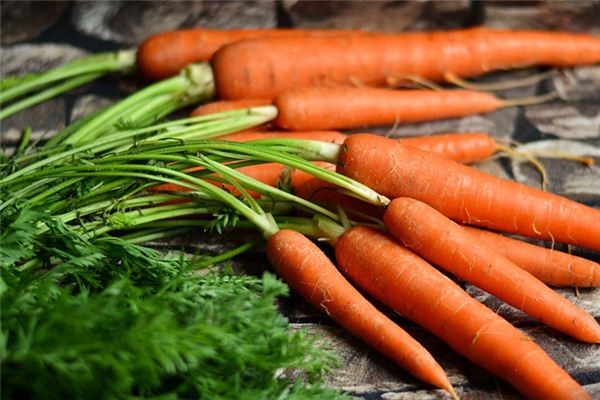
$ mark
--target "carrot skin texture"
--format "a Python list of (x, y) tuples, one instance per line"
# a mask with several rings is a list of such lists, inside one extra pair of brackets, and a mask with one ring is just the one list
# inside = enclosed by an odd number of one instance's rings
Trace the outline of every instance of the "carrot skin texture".
[(433, 385), (451, 391), (451, 386), (444, 371), (425, 348), (424, 348), (401, 328), (379, 311), (360, 294), (341, 274), (329, 259), (317, 246), (304, 236), (294, 231), (285, 229), (278, 231), (267, 240), (267, 255), (279, 276), (309, 303), (325, 312), (347, 330), (388, 357), (420, 379)]
[(600, 251), (600, 211), (560, 196), (534, 189), (510, 180), (495, 177), (448, 159), (378, 136), (359, 134), (348, 137), (344, 143), (337, 171), (359, 181), (388, 197), (410, 197), (426, 203), (453, 220), (468, 224), (481, 226), (496, 230), (520, 234), (526, 236), (569, 243)]
[(491, 71), (541, 65), (565, 67), (600, 62), (600, 39), (590, 35), (554, 32), (500, 30), (482, 27), (459, 30), (439, 32), (368, 35), (355, 35), (343, 37), (318, 37), (274, 38), (249, 40), (225, 46), (215, 53), (211, 59), (215, 74), (217, 92), (222, 99), (263, 98), (272, 98), (290, 89), (313, 86), (355, 86), (357, 82), (369, 86), (385, 86), (389, 79), (415, 76), (435, 81), (442, 81), (446, 72), (461, 77), (477, 76)]
[(342, 129), (444, 119), (489, 112), (501, 108), (504, 102), (491, 93), (465, 90), (392, 90), (377, 88), (307, 87), (285, 92), (277, 96), (273, 103), (279, 111), (275, 124), (281, 128), (296, 131), (323, 129)]
[(137, 54), (137, 64), (139, 72), (148, 80), (155, 80), (162, 79), (175, 75), (186, 66), (195, 62), (208, 61), (213, 54), (224, 45), (248, 39), (271, 37), (290, 37), (315, 35), (319, 36), (351, 34), (366, 34), (360, 30), (311, 30), (289, 29), (250, 29), (228, 30), (214, 30), (197, 28), (195, 29), (186, 29), (166, 32), (149, 37), (139, 46)]
[(384, 224), (391, 234), (405, 246), (426, 260), (477, 286), (519, 309), (536, 319), (581, 341), (592, 343), (600, 343), (600, 326), (591, 315), (579, 308), (495, 250), (476, 240), (463, 228), (423, 202), (409, 198), (395, 198), (384, 212)]
[(519, 266), (547, 284), (557, 286), (596, 287), (600, 286), (600, 264), (590, 260), (559, 251), (538, 246), (489, 231), (467, 226), (462, 227), (477, 240), (499, 252)]
[(547, 355), (535, 342), (492, 311), (471, 297), (455, 283), (412, 252), (403, 247), (385, 233), (370, 228), (358, 226), (348, 230), (336, 243), (336, 258), (344, 274), (371, 295), (442, 339), (458, 352), (473, 362), (510, 383), (522, 393), (531, 399), (591, 399), (590, 395)]

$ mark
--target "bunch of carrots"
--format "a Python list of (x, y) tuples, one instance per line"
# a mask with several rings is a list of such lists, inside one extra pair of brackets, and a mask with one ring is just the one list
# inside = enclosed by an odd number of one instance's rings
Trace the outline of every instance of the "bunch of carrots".
[[(199, 144), (204, 151), (245, 161), (220, 163), (191, 155), (187, 159), (163, 156), (187, 175), (189, 181), (152, 186), (151, 191), (178, 193), (201, 190), (245, 215), (267, 239), (267, 254), (277, 273), (303, 297), (348, 330), (418, 378), (457, 396), (445, 373), (427, 350), (362, 296), (355, 286), (439, 337), (465, 357), (507, 381), (528, 398), (585, 399), (591, 397), (531, 339), (468, 294), (438, 269), (478, 286), (543, 323), (582, 342), (600, 344), (600, 325), (588, 314), (546, 286), (600, 287), (600, 265), (593, 261), (504, 236), (500, 232), (571, 244), (600, 252), (600, 211), (574, 201), (480, 172), (466, 164), (486, 159), (504, 148), (486, 133), (450, 133), (430, 137), (394, 140), (370, 134), (347, 134), (331, 130), (455, 117), (546, 100), (550, 97), (504, 100), (490, 93), (468, 90), (398, 90), (389, 86), (412, 82), (448, 82), (497, 70), (535, 66), (569, 67), (600, 62), (600, 38), (579, 34), (524, 31), (518, 32), (477, 28), (450, 32), (386, 34), (359, 31), (267, 30), (211, 31), (200, 29), (166, 33), (148, 39), (137, 51), (137, 69), (150, 80), (171, 77), (188, 64), (210, 60), (212, 78), (218, 102), (202, 105), (192, 112), (194, 117), (232, 110), (275, 106), (278, 115), (270, 124), (221, 137), (226, 140)], [(318, 203), (325, 210), (302, 228), (291, 223), (292, 230), (270, 219), (253, 198), (287, 196), (274, 187), (291, 171), (291, 189), (297, 204)], [(336, 266), (307, 236), (326, 239), (335, 249)], [(230, 196), (232, 192), (251, 205), (247, 209)]]

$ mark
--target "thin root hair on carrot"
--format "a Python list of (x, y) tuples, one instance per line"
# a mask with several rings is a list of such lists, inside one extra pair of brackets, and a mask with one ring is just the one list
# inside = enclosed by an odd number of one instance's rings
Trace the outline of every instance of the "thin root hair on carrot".
[(451, 72), (447, 72), (443, 75), (446, 81), (459, 87), (471, 90), (484, 91), (499, 91), (531, 86), (550, 78), (558, 74), (557, 69), (550, 69), (550, 70), (532, 75), (522, 78), (518, 78), (496, 82), (486, 83), (476, 82), (472, 82), (462, 78)]

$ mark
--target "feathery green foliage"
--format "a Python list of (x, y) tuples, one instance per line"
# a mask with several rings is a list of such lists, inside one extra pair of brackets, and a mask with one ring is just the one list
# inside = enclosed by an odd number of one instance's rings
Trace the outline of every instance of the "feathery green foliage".
[[(225, 399), (236, 398), (301, 398), (305, 395), (333, 398), (340, 394), (323, 388), (318, 382), (321, 374), (332, 366), (332, 357), (322, 352), (301, 332), (289, 333), (286, 320), (277, 312), (274, 299), (286, 293), (286, 286), (267, 273), (261, 278), (212, 273), (202, 277), (181, 272), (159, 289), (136, 285), (126, 276), (120, 277), (96, 294), (86, 290), (73, 293), (70, 287), (58, 284), (58, 274), (50, 273), (37, 277), (2, 267), (2, 327), (1, 332), (2, 398), (120, 398), (134, 396), (159, 396)], [(282, 368), (298, 369), (304, 373), (307, 381), (317, 383), (312, 385), (301, 382), (294, 384), (288, 379), (275, 375)]]

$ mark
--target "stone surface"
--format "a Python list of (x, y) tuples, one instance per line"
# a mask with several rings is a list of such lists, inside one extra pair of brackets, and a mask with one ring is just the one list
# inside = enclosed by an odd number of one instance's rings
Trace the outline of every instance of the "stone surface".
[(470, 17), (472, 12), (469, 1), (465, 0), (435, 1), (374, 1), (368, 2), (342, 1), (283, 0), (283, 7), (295, 27), (344, 28), (359, 28), (367, 30), (385, 31), (424, 30), (461, 27)]
[[(528, 143), (519, 147), (519, 151), (523, 151), (532, 155), (538, 155), (548, 173), (547, 191), (569, 197), (577, 200), (586, 202), (591, 201), (593, 196), (597, 199), (600, 192), (599, 178), (600, 174), (600, 169), (597, 165), (600, 160), (600, 148), (597, 141), (587, 143), (569, 140), (543, 140)], [(514, 178), (519, 182), (534, 187), (541, 188), (541, 175), (530, 162), (523, 158), (513, 158), (510, 163)], [(577, 156), (589, 158), (595, 165), (586, 166), (576, 161), (564, 159), (569, 156)]]
[(596, 33), (600, 32), (600, 2), (596, 0), (582, 0), (576, 1), (539, 0), (522, 2), (506, 1), (488, 1), (482, 2), (485, 12), (486, 25), (496, 27), (518, 29), (538, 29), (563, 30)]
[(86, 34), (103, 39), (130, 45), (138, 44), (150, 35), (174, 29), (190, 27), (226, 28), (241, 27), (275, 27), (275, 2), (248, 1), (229, 1), (225, 2), (213, 1), (113, 1), (109, 2), (81, 1), (74, 4), (72, 22), (77, 29)]
[(106, 107), (114, 103), (114, 100), (108, 98), (103, 96), (95, 95), (81, 95), (74, 103), (70, 114), (69, 121), (74, 121), (89, 115)]
[[(391, 361), (384, 357), (344, 331), (336, 325), (302, 324), (292, 324), (295, 329), (303, 328), (307, 330), (318, 338), (320, 342), (337, 354), (341, 362), (341, 367), (336, 370), (335, 374), (327, 378), (327, 383), (334, 387), (340, 388), (352, 395), (359, 397), (367, 397), (369, 393), (377, 392), (381, 397), (385, 394), (392, 396), (400, 394), (419, 393), (421, 399), (440, 399), (449, 398), (443, 391), (433, 389), (427, 385), (420, 382), (398, 367)], [(468, 382), (458, 366), (463, 364), (463, 359), (435, 337), (419, 328), (414, 326), (407, 326), (406, 330), (424, 345), (440, 363), (445, 370), (451, 383), (457, 387), (464, 386)]]
[(3, 1), (0, 10), (0, 42), (2, 45), (16, 43), (35, 38), (38, 34), (58, 21), (61, 16), (67, 11), (68, 1), (21, 1)]
[(0, 76), (2, 78), (13, 75), (22, 75), (28, 73), (45, 71), (83, 56), (87, 53), (84, 50), (68, 45), (46, 43), (44, 44), (24, 44), (0, 48), (1, 60)]
[(526, 109), (524, 115), (528, 122), (541, 132), (544, 135), (551, 135), (566, 139), (600, 138), (600, 104), (575, 104), (552, 102), (552, 104), (532, 106)]
[(600, 101), (600, 66), (583, 66), (573, 69), (566, 69), (554, 75), (551, 82), (553, 87), (549, 88), (556, 90), (559, 94), (561, 99), (569, 101)]
[[(31, 142), (50, 137), (65, 126), (66, 116), (67, 115), (65, 101), (61, 98), (56, 98), (34, 106), (13, 115), (0, 122), (0, 142), (3, 147), (10, 149), (19, 142), (22, 132), (26, 128), (32, 128), (31, 138)], [(7, 153), (12, 154), (12, 150)]]

